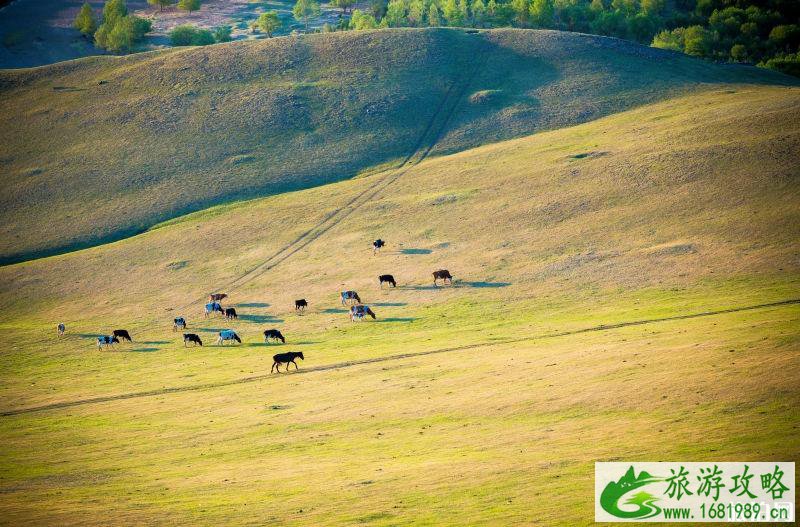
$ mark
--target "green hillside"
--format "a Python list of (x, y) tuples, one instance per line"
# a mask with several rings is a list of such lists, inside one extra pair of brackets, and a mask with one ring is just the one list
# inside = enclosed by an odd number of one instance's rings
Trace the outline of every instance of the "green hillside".
[[(105, 525), (109, 524), (277, 525), (583, 525), (591, 523), (595, 460), (794, 460), (800, 450), (797, 431), (800, 403), (800, 266), (797, 233), (800, 229), (800, 88), (751, 85), (704, 90), (573, 126), (425, 160), (407, 170), (379, 172), (341, 182), (198, 212), (116, 243), (0, 268), (0, 441), (0, 517), (12, 524)], [(224, 290), (241, 315), (237, 321), (201, 317), (201, 305), (207, 292)], [(355, 288), (379, 318), (351, 324), (337, 294)], [(304, 351), (298, 375), (269, 375), (273, 352)], [(170, 321), (183, 314), (207, 346), (185, 349)], [(111, 351), (96, 351), (94, 337), (124, 327), (135, 339)], [(244, 338), (240, 346), (213, 346), (216, 332), (230, 326)], [(445, 267), (456, 277), (452, 287), (433, 287), (430, 271)], [(264, 345), (261, 330), (276, 326), (288, 337), (286, 345)], [(398, 277), (398, 289), (379, 289), (376, 275), (389, 272)], [(379, 235), (389, 242), (382, 254), (373, 256), (369, 242)], [(294, 298), (308, 298), (310, 309), (300, 316), (292, 308)], [(56, 338), (57, 322), (67, 323), (67, 336)]]
[(124, 237), (176, 216), (214, 204), (305, 188), (351, 177), (363, 171), (402, 163), (408, 156), (454, 152), (485, 143), (575, 124), (686, 92), (740, 83), (788, 83), (788, 78), (751, 68), (716, 65), (614, 39), (546, 31), (501, 30), (476, 33), (439, 29), (415, 30), (410, 29), (292, 37), (114, 57), (92, 57), (33, 69), (0, 71), (0, 156), (4, 169), (0, 207), (0, 262), (7, 262), (60, 252)]

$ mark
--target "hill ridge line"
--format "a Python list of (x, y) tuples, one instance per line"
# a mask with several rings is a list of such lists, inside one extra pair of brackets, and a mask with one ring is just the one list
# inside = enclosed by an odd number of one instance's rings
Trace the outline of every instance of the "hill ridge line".
[[(800, 298), (761, 304), (664, 317), (637, 320), (612, 324), (604, 324), (573, 330), (487, 342), (483, 342), (419, 352), (411, 352), (367, 359), (355, 360), (313, 367), (295, 371), (292, 375), (336, 370), (356, 366), (384, 362), (491, 346), (533, 341), (600, 331), (607, 331), (616, 329), (671, 321), (682, 320), (791, 305), (800, 304)], [(225, 387), (259, 381), (277, 377), (271, 373), (224, 381), (157, 389), (146, 391), (66, 401), (0, 412), (0, 417), (8, 417), (30, 413), (131, 399)]]
[[(480, 55), (474, 60), (472, 70), (465, 76), (456, 77), (449, 87), (425, 129), (413, 149), (396, 168), (392, 169), (378, 182), (359, 193), (342, 206), (330, 212), (319, 222), (267, 258), (261, 263), (221, 287), (226, 292), (235, 290), (268, 272), (319, 238), (332, 228), (339, 224), (353, 212), (398, 180), (412, 168), (426, 159), (443, 135), (466, 91), (472, 83), (482, 64), (486, 62), (489, 45), (481, 36)], [(426, 140), (443, 111), (447, 112), (426, 147)], [(185, 309), (206, 300), (204, 296), (178, 308)], [(452, 92), (460, 83), (461, 85), (453, 100), (452, 105), (448, 105)]]

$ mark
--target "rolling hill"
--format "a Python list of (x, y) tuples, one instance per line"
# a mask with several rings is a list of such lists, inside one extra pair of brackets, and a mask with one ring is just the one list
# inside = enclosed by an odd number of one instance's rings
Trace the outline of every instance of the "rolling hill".
[(716, 65), (610, 38), (545, 31), (499, 30), (476, 33), (441, 29), (408, 29), (294, 37), (111, 57), (91, 57), (32, 69), (0, 71), (0, 156), (5, 171), (0, 196), (0, 262), (7, 263), (103, 243), (141, 232), (157, 223), (217, 204), (316, 186), (437, 155), (583, 122), (681, 94), (740, 84), (788, 84), (796, 81), (755, 68)]
[[(339, 182), (195, 212), (115, 243), (0, 268), (0, 433), (6, 454), (0, 458), (0, 516), (13, 523), (101, 525), (113, 521), (131, 523), (330, 525), (589, 524), (591, 517), (595, 460), (793, 460), (800, 451), (797, 432), (800, 403), (800, 263), (796, 233), (800, 230), (800, 88), (750, 85), (710, 86), (578, 125), (502, 141)], [(374, 322), (350, 323), (337, 295), (342, 289), (356, 289), (379, 316)], [(208, 291), (228, 291), (240, 320), (203, 319), (200, 308)], [(299, 375), (268, 375), (272, 353), (289, 350), (305, 352)], [(94, 337), (118, 327), (130, 329), (135, 341), (108, 352), (95, 352)], [(183, 314), (207, 346), (185, 349), (170, 321)], [(242, 346), (213, 346), (217, 330), (231, 326), (244, 337)], [(430, 272), (444, 266), (456, 276), (453, 287), (433, 287)], [(260, 331), (277, 326), (287, 337), (287, 345), (264, 345)], [(456, 140), (468, 117), (454, 118), (441, 148)], [(379, 289), (376, 276), (387, 271), (398, 277), (398, 289)], [(372, 256), (370, 241), (379, 236), (390, 242), (381, 255)], [(292, 301), (303, 296), (311, 302), (307, 314), (295, 314)], [(56, 339), (55, 323), (67, 323), (67, 337)]]

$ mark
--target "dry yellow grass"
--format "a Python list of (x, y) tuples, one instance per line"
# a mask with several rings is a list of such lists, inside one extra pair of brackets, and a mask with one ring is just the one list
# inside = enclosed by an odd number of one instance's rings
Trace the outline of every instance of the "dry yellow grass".
[[(788, 300), (798, 296), (798, 172), (800, 89), (744, 86), (678, 98), (590, 123), (424, 161), (281, 264), (227, 291), (245, 318), (230, 323), (200, 318), (197, 299), (251, 270), (363, 190), (379, 184), (390, 172), (200, 213), (131, 239), (71, 254), (0, 268), (1, 370), (0, 409), (7, 410), (175, 387), (180, 391), (0, 417), (0, 432), (6, 453), (0, 461), (0, 515), (6, 523), (66, 524), (152, 523), (330, 525), (338, 524), (575, 525), (592, 523), (593, 463), (598, 460), (797, 460), (800, 306), (791, 304), (677, 320), (669, 317)], [(245, 346), (184, 349), (168, 326), (179, 313), (206, 339), (228, 324), (245, 336)], [(379, 320), (351, 325), (337, 303), (341, 289), (357, 289), (378, 314)], [(344, 367), (266, 378), (274, 350), (305, 351), (301, 370), (340, 363)], [(109, 353), (96, 351), (90, 336), (116, 327), (130, 328), (136, 342)], [(259, 331), (274, 325), (289, 337), (286, 346), (261, 346)], [(430, 271), (448, 267), (457, 279), (453, 288), (432, 289)], [(401, 283), (397, 290), (379, 291), (376, 275), (392, 272)], [(291, 301), (304, 296), (312, 303), (307, 315), (295, 316)], [(371, 257), (370, 241), (378, 236), (390, 241), (383, 254)], [(69, 337), (56, 341), (54, 324), (67, 322)], [(450, 352), (397, 358), (393, 355), (446, 349)], [(645, 324), (603, 330), (604, 325), (648, 320)], [(342, 364), (367, 359), (387, 359), (369, 364)]]

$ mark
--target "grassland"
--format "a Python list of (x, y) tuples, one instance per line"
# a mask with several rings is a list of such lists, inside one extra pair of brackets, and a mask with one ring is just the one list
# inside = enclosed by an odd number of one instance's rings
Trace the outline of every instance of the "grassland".
[[(800, 88), (740, 84), (682, 96), (579, 125), (429, 159), (399, 174), (391, 171), (194, 213), (132, 238), (99, 247), (0, 268), (0, 410), (20, 412), (0, 418), (5, 455), (0, 458), (0, 517), (3, 523), (83, 525), (160, 523), (313, 525), (498, 524), (588, 525), (592, 523), (593, 463), (599, 460), (798, 460), (800, 304), (762, 305), (798, 299)], [(185, 349), (169, 326), (178, 313), (206, 340), (229, 325), (244, 335), (244, 346)], [(231, 323), (200, 316), (200, 298), (223, 287), (244, 317)], [(378, 320), (351, 325), (337, 300), (338, 290), (356, 288), (378, 314)], [(277, 349), (305, 352), (300, 375), (266, 376)], [(136, 341), (113, 352), (96, 352), (92, 337), (115, 327), (128, 327)], [(430, 271), (449, 267), (457, 280), (452, 288), (432, 288)], [(260, 330), (278, 326), (289, 338), (285, 346), (263, 346)], [(258, 265), (303, 239), (309, 243), (271, 269)], [(396, 274), (398, 289), (379, 291), (375, 277), (384, 271)], [(369, 188), (378, 192), (346, 215), (337, 211)], [(35, 411), (27, 409), (106, 396), (110, 400)], [(370, 241), (379, 235), (390, 242), (382, 255), (372, 257)], [(332, 214), (339, 219), (315, 238), (303, 238)], [(291, 300), (309, 298), (310, 312), (296, 316)], [(54, 324), (66, 322), (69, 336), (56, 340)]]
[[(796, 81), (754, 68), (719, 66), (613, 39), (546, 31), (499, 30), (470, 34), (458, 30), (410, 29), (271, 39), (267, 41), (239, 42), (194, 49), (175, 49), (123, 57), (92, 57), (39, 68), (0, 72), (0, 156), (4, 169), (0, 199), (0, 262), (6, 263), (98, 244), (140, 232), (158, 223), (216, 204), (300, 189), (342, 180), (379, 167), (395, 165), (413, 152), (434, 146), (433, 154), (451, 153), (484, 144), (567, 126), (679, 95), (743, 83), (784, 84)], [(43, 218), (52, 228), (41, 229)]]

